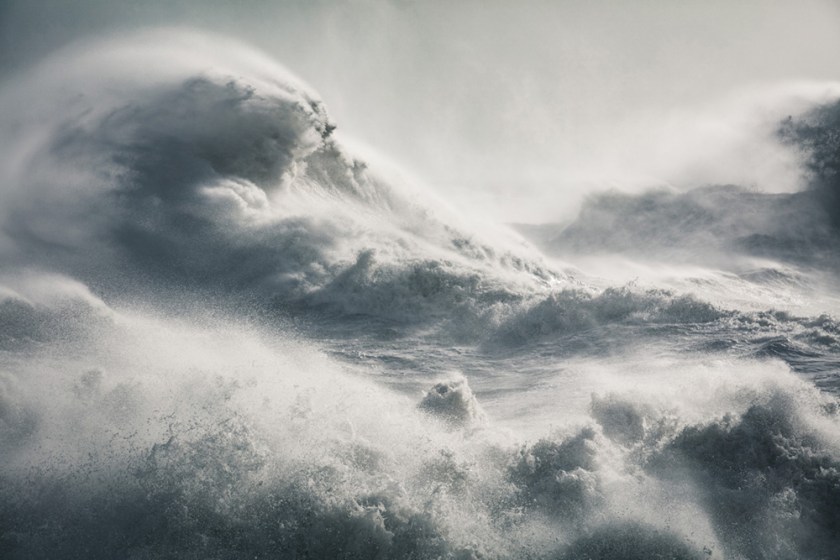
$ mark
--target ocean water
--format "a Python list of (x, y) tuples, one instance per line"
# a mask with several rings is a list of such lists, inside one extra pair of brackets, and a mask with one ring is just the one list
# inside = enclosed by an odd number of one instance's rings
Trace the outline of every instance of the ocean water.
[(815, 88), (799, 113), (778, 120), (773, 139), (800, 159), (806, 185), (795, 192), (770, 194), (754, 186), (712, 185), (688, 189), (654, 185), (642, 194), (594, 193), (569, 223), (490, 226), (386, 165), (366, 161), (347, 148), (317, 93), (277, 63), (242, 46), (190, 34), (145, 34), (66, 49), (2, 87), (0, 219), (0, 554), (3, 558), (588, 559), (833, 559), (840, 553), (840, 300), (837, 296), (840, 230), (840, 106), (834, 85)]

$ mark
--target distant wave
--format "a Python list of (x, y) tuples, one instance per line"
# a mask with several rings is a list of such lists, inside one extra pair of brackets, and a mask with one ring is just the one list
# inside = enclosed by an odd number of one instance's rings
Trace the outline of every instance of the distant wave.
[(835, 228), (840, 227), (840, 100), (815, 106), (795, 118), (791, 116), (784, 120), (778, 131), (779, 138), (787, 145), (800, 152), (803, 157), (810, 189), (827, 208), (831, 223)]
[(521, 227), (523, 231), (549, 252), (559, 255), (592, 254), (626, 254), (656, 261), (694, 263), (737, 268), (739, 256), (774, 259), (778, 262), (835, 270), (839, 264), (835, 248), (840, 235), (833, 223), (834, 217), (819, 188), (791, 194), (769, 194), (731, 185), (695, 188), (686, 192), (654, 190), (639, 195), (609, 192), (593, 196), (585, 202), (577, 218), (567, 225)]
[(795, 117), (787, 117), (777, 126), (776, 139), (801, 158), (806, 187), (802, 191), (791, 193), (770, 193), (735, 185), (719, 185), (699, 187), (684, 191), (667, 188), (652, 189), (640, 194), (605, 192), (589, 196), (575, 219), (567, 224), (520, 226), (520, 230), (549, 252), (559, 255), (594, 254), (626, 254), (656, 261), (696, 263), (727, 267), (737, 263), (738, 256), (756, 257), (835, 271), (840, 267), (836, 247), (840, 238), (837, 197), (840, 173), (838, 138), (840, 134), (840, 102), (832, 101), (809, 109)]

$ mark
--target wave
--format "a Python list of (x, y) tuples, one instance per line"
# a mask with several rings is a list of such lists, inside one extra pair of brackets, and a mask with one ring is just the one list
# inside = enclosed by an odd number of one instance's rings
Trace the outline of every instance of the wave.
[(811, 108), (795, 118), (791, 116), (784, 120), (777, 132), (778, 137), (787, 145), (798, 151), (801, 155), (807, 175), (809, 189), (826, 205), (831, 223), (835, 228), (840, 226), (840, 199), (837, 194), (840, 190), (840, 144), (838, 144), (838, 130), (840, 130), (840, 102), (835, 100)]
[[(121, 296), (144, 289), (219, 292), (282, 304), (328, 304), (339, 309), (386, 307), (386, 300), (375, 293), (358, 302), (361, 292), (376, 292), (379, 285), (411, 283), (407, 293), (390, 293), (392, 313), (415, 293), (427, 303), (444, 290), (438, 309), (460, 296), (479, 298), (512, 285), (537, 290), (564, 277), (542, 265), (536, 252), (519, 246), (513, 235), (507, 245), (483, 240), (430, 195), (403, 180), (387, 178), (350, 154), (333, 135), (334, 126), (318, 96), (277, 65), (263, 61), (255, 70), (251, 50), (228, 44), (224, 60), (206, 71), (204, 58), (191, 54), (206, 47), (206, 39), (143, 35), (111, 44), (87, 46), (44, 63), (5, 95), (4, 105), (16, 112), (3, 115), (4, 131), (25, 140), (4, 159), (11, 179), (3, 188), (4, 261), (67, 274)], [(98, 73), (97, 68), (129, 63), (148, 69), (141, 83), (132, 72)], [(33, 89), (50, 92), (33, 104), (24, 99)], [(139, 54), (139, 46), (154, 39), (158, 47), (147, 55)], [(171, 65), (154, 71), (155, 57), (165, 54)], [(60, 80), (48, 70), (63, 67)]]
[(593, 330), (612, 325), (680, 325), (701, 324), (714, 322), (725, 316), (725, 312), (706, 302), (701, 301), (689, 295), (680, 295), (662, 290), (637, 290), (626, 286), (622, 288), (610, 288), (594, 293), (577, 290), (569, 290), (556, 293), (515, 314), (502, 323), (493, 339), (493, 343), (515, 344), (520, 345), (548, 337), (555, 338), (559, 335), (578, 335), (582, 333), (591, 335)]
[(711, 513), (732, 552), (757, 556), (776, 557), (790, 554), (811, 557), (825, 556), (835, 547), (840, 521), (834, 506), (840, 496), (840, 465), (817, 435), (801, 430), (798, 415), (787, 410), (791, 405), (787, 395), (780, 395), (767, 403), (753, 405), (738, 418), (724, 418), (720, 423), (685, 428), (667, 449), (703, 486), (704, 499), (710, 504)]
[(728, 288), (761, 287), (759, 309), (714, 299), (714, 290), (695, 277), (692, 291), (603, 282), (548, 259), (510, 231), (488, 231), (468, 222), (425, 188), (371, 166), (349, 152), (319, 96), (288, 71), (245, 47), (178, 29), (68, 47), (0, 91), (3, 184), (0, 194), (0, 555), (6, 558), (526, 558), (827, 558), (840, 546), (840, 415), (835, 393), (840, 327), (832, 316), (766, 308), (764, 293), (807, 294), (813, 277), (805, 267), (829, 266), (836, 233), (817, 186), (797, 194), (762, 194), (735, 187), (594, 197), (576, 223), (547, 239), (552, 251), (615, 251), (661, 258), (673, 246), (675, 260), (703, 247), (710, 260), (747, 254), (784, 261), (713, 276)]
[(654, 261), (703, 264), (741, 272), (753, 267), (755, 259), (768, 259), (782, 266), (788, 264), (837, 272), (838, 265), (835, 247), (838, 241), (836, 192), (838, 188), (837, 136), (840, 110), (836, 99), (824, 100), (780, 121), (774, 130), (774, 141), (800, 160), (804, 189), (795, 183), (788, 185), (788, 192), (769, 193), (758, 190), (761, 186), (713, 185), (681, 189), (670, 187), (653, 188), (640, 194), (609, 191), (589, 196), (573, 221), (563, 224), (521, 225), (517, 228), (549, 253), (569, 257), (592, 254), (623, 254)]
[(837, 270), (835, 247), (838, 235), (831, 213), (817, 190), (789, 193), (764, 193), (733, 185), (700, 187), (682, 193), (667, 189), (653, 190), (639, 195), (611, 192), (595, 195), (586, 201), (576, 219), (571, 224), (519, 228), (550, 253), (569, 256), (584, 254), (625, 254), (656, 261), (704, 264), (741, 272), (754, 266), (747, 258), (771, 259), (777, 263)]
[(0, 549), (7, 558), (74, 557), (186, 557), (243, 558), (258, 555), (365, 558), (574, 558), (584, 553), (610, 559), (657, 554), (680, 558), (780, 557), (788, 552), (806, 558), (827, 557), (837, 546), (840, 487), (840, 442), (836, 437), (839, 419), (837, 401), (789, 374), (736, 364), (720, 369), (714, 386), (698, 392), (615, 394), (602, 385), (583, 412), (581, 427), (569, 426), (533, 441), (514, 439), (485, 411), (464, 377), (454, 376), (416, 397), (394, 393), (348, 371), (305, 343), (224, 321), (173, 320), (111, 309), (77, 291), (77, 304), (106, 311), (101, 325), (84, 326), (71, 315), (62, 315), (63, 304), (29, 300), (68, 329), (85, 330), (85, 339), (69, 339), (73, 352), (48, 343), (27, 348), (24, 357), (3, 347), (0, 411), (0, 440), (7, 451), (0, 460), (0, 515), (4, 528)]

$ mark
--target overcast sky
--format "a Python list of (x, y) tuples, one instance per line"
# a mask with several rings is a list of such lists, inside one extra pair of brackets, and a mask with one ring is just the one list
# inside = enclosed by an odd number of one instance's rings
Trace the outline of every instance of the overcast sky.
[[(840, 77), (840, 1), (573, 1), (534, 2), (442, 1), (438, 2), (378, 1), (323, 2), (169, 1), (150, 2), (6, 0), (0, 8), (0, 69), (5, 80), (71, 40), (143, 26), (180, 25), (231, 35), (265, 50), (312, 85), (323, 97), (341, 132), (378, 149), (439, 189), (448, 189), (477, 204), (487, 194), (530, 198), (538, 206), (554, 192), (563, 192), (618, 159), (621, 165), (663, 154), (663, 148), (639, 148), (662, 140), (661, 130), (693, 113), (702, 114), (734, 95), (799, 80), (834, 81)], [(536, 211), (524, 203), (521, 218)]]

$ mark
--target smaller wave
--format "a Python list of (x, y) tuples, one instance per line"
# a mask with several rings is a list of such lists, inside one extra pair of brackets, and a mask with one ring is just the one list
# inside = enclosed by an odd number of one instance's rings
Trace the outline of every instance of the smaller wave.
[(526, 508), (544, 511), (553, 516), (560, 516), (580, 525), (604, 503), (604, 499), (597, 470), (598, 445), (596, 441), (597, 434), (592, 428), (585, 428), (575, 435), (560, 441), (544, 439), (522, 448), (516, 461), (509, 470), (509, 477), (519, 491), (514, 501)]
[(721, 319), (727, 313), (689, 295), (680, 295), (661, 290), (638, 291), (628, 287), (618, 288), (608, 288), (597, 294), (581, 291), (566, 290), (552, 295), (514, 314), (500, 325), (493, 339), (506, 345), (519, 345), (528, 344), (545, 338), (586, 333), (602, 327), (621, 324), (628, 325), (661, 325), (710, 323)]
[(840, 268), (836, 250), (840, 228), (840, 142), (840, 104), (834, 95), (828, 102), (824, 97), (778, 123), (770, 134), (773, 142), (796, 157), (801, 167), (804, 187), (791, 183), (783, 193), (761, 192), (762, 186), (710, 185), (678, 190), (671, 188), (653, 188), (638, 195), (614, 191), (595, 194), (586, 199), (576, 218), (569, 223), (518, 227), (522, 232), (549, 253), (569, 258), (595, 254), (622, 254), (656, 262), (704, 264), (740, 272), (746, 267), (753, 268), (745, 258), (770, 259), (778, 263), (829, 271), (835, 275)]
[(778, 137), (786, 144), (799, 152), (802, 156), (810, 191), (827, 207), (831, 224), (836, 228), (840, 226), (840, 139), (840, 101), (835, 100), (811, 108), (800, 115), (790, 116), (782, 122), (777, 131)]
[(786, 396), (778, 395), (766, 403), (754, 405), (739, 417), (728, 417), (712, 425), (687, 427), (669, 446), (666, 453), (698, 480), (715, 523), (733, 553), (768, 556), (789, 555), (817, 558), (830, 556), (837, 547), (840, 533), (840, 463), (817, 434), (809, 431), (797, 414), (795, 404)]
[(437, 383), (429, 390), (417, 406), (422, 410), (439, 418), (452, 427), (467, 427), (482, 423), (486, 420), (486, 416), (469, 386), (467, 379), (462, 375), (457, 375), (448, 380)]
[(684, 192), (662, 189), (639, 194), (612, 192), (595, 195), (586, 200), (576, 219), (567, 225), (530, 226), (519, 229), (548, 253), (568, 258), (594, 254), (623, 254), (658, 262), (704, 264), (738, 271), (745, 257), (774, 259), (779, 262), (836, 270), (837, 262), (834, 248), (838, 236), (824, 202), (813, 190), (795, 193), (764, 193), (732, 185), (700, 187)]

